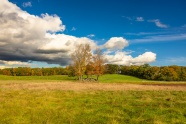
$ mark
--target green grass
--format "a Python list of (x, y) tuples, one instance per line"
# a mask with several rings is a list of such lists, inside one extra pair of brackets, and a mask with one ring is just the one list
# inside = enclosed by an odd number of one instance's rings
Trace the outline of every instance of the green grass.
[(60, 80), (67, 81), (72, 81), (76, 78), (72, 77), (68, 77), (67, 75), (59, 75), (45, 76), (12, 76), (0, 75), (0, 80), (40, 80), (41, 81), (42, 80), (47, 81), (45, 80), (49, 80), (52, 81), (50, 80), (62, 81)]
[[(186, 82), (179, 82), (173, 81), (169, 82), (165, 81), (154, 81), (142, 79), (140, 79), (136, 77), (124, 75), (114, 74), (106, 74), (99, 77), (99, 82), (102, 83), (125, 83), (142, 84), (186, 84)], [(12, 81), (21, 81), (25, 82), (34, 81), (32, 80), (37, 81), (42, 83), (48, 81), (76, 81), (75, 78), (77, 77), (69, 77), (66, 75), (61, 75), (45, 76), (12, 76), (0, 75), (0, 81), (7, 81), (11, 80)]]
[[(75, 81), (75, 77), (69, 77), (66, 75), (61, 75), (45, 76), (12, 76), (0, 75), (0, 80), (5, 80), (3, 81), (8, 80), (6, 81), (10, 80), (17, 81), (23, 80), (21, 81), (29, 81), (33, 80), (36, 81), (36, 80), (41, 82), (50, 81)], [(99, 77), (99, 82), (104, 83), (118, 83), (135, 82), (139, 82), (137, 83), (144, 81), (144, 80), (134, 77), (125, 75), (111, 74), (105, 74), (107, 75), (103, 75)]]
[(104, 83), (123, 83), (138, 84), (148, 84), (146, 85), (151, 84), (186, 84), (186, 82), (185, 81), (181, 82), (177, 81), (157, 81), (142, 79), (135, 77), (126, 75), (112, 74), (108, 74), (100, 76), (99, 81), (99, 82)]
[(28, 124), (32, 123), (37, 124), (45, 123), (50, 124), (60, 124), (67, 123), (78, 124), (82, 123), (87, 124), (117, 124), (124, 123), (129, 124), (148, 123), (150, 124), (155, 123), (159, 124), (164, 123), (177, 123), (182, 124), (186, 122), (186, 92), (180, 91), (125, 91), (121, 92), (117, 91), (100, 91), (78, 92), (69, 91), (45, 90), (12, 90), (4, 89), (4, 90), (0, 88), (0, 124), (19, 124), (21, 123)]
[[(12, 76), (0, 75), (0, 80), (75, 80), (75, 77), (69, 77), (66, 75), (60, 75), (44, 76)], [(119, 82), (117, 83), (126, 81), (129, 82), (137, 82), (142, 81), (144, 80), (134, 77), (125, 75), (111, 74), (107, 74), (103, 75), (99, 77), (99, 81), (104, 83), (106, 82), (110, 83)]]
[(129, 76), (125, 75), (113, 74), (108, 74), (100, 76), (99, 81), (105, 83), (116, 83), (131, 82), (140, 82), (145, 81), (145, 80), (137, 78), (138, 77)]
[[(117, 124), (124, 123), (129, 124), (148, 123), (150, 124), (155, 123), (159, 124), (166, 123), (175, 123), (184, 124), (186, 121), (186, 91), (96, 91), (92, 90), (88, 91), (66, 91), (51, 89), (36, 90), (21, 89), (16, 89), (3, 88), (4, 84), (13, 86), (17, 83), (32, 83), (40, 82), (42, 83), (54, 81), (76, 81), (71, 77), (58, 75), (56, 76), (6, 76), (0, 75), (0, 124), (19, 124), (21, 123), (28, 124), (32, 123), (37, 124), (45, 123), (50, 124), (67, 124), (69, 123), (78, 124), (82, 123), (87, 124)], [(122, 75), (115, 75), (104, 75), (100, 77), (100, 83), (137, 83), (141, 84), (147, 81), (140, 79), (134, 77)]]

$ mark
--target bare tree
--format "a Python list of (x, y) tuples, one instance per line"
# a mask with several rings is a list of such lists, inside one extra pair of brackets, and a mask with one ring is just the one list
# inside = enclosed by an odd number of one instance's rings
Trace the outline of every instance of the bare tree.
[(76, 77), (77, 76), (78, 76), (78, 80), (83, 80), (83, 75), (84, 75), (86, 70), (86, 66), (87, 66), (91, 59), (92, 54), (91, 53), (91, 49), (89, 44), (81, 44), (79, 45), (78, 45), (72, 55), (73, 65)]

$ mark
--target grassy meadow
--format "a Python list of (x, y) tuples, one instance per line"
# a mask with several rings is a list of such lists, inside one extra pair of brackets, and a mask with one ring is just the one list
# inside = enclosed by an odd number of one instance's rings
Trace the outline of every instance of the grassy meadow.
[[(0, 124), (31, 124), (29, 123), (39, 124), (43, 123), (48, 124), (107, 124), (135, 124), (139, 123), (150, 124), (155, 123), (153, 124), (175, 123), (184, 124), (186, 121), (186, 91), (166, 90), (124, 90), (120, 91), (116, 90), (111, 91), (103, 90), (95, 90), (93, 89), (77, 91), (75, 90), (65, 90), (45, 88), (45, 84), (58, 82), (59, 84), (64, 82), (69, 83), (76, 83), (74, 78), (66, 76), (6, 76), (0, 75)], [(105, 75), (100, 77), (100, 83), (104, 86), (109, 85), (113, 85), (125, 83), (134, 85), (137, 84), (141, 84), (148, 81), (129, 76), (117, 75)], [(29, 84), (35, 83), (40, 86), (38, 83), (40, 83), (43, 88), (38, 89), (30, 85), (26, 86), (32, 89), (22, 87), (23, 85), (28, 83)], [(17, 88), (16, 89), (18, 83), (24, 84)], [(83, 85), (87, 85), (87, 83), (80, 83)], [(95, 85), (97, 83), (92, 83)]]
[(14, 76), (0, 75), (0, 80), (3, 80), (1, 81), (6, 80), (16, 80), (14, 81), (21, 80), (37, 80), (42, 81), (40, 80), (48, 81), (46, 80), (53, 81), (51, 80), (62, 81), (72, 81), (76, 78), (72, 77), (68, 77), (67, 75), (59, 75), (45, 76)]
[[(0, 75), (0, 80), (63, 80), (61, 81), (70, 80), (75, 80), (75, 77), (70, 77), (66, 75), (60, 75), (44, 76), (12, 76)], [(131, 76), (124, 75), (112, 74), (107, 74), (100, 76), (99, 80), (100, 82), (104, 82), (111, 83), (116, 81), (117, 82), (130, 81), (128, 82), (133, 81), (142, 81), (144, 80)]]
[(133, 124), (140, 123), (181, 123), (186, 123), (186, 108), (185, 110), (186, 102), (186, 92), (178, 91), (180, 92), (170, 91), (125, 91), (119, 92), (99, 91), (83, 92), (61, 91), (47, 91), (13, 90), (10, 91), (1, 89), (0, 92), (0, 124), (11, 123), (18, 124), (22, 123), (27, 124), (31, 123), (38, 124), (45, 123), (49, 124), (76, 123), (89, 123), (110, 124), (129, 123)]
[[(170, 81), (169, 82), (165, 81), (155, 81), (142, 79), (135, 77), (126, 75), (112, 74), (106, 74), (101, 76), (100, 75), (98, 83), (121, 83), (138, 84), (170, 84), (186, 84), (186, 82)], [(63, 81), (61, 82), (68, 81), (73, 81), (71, 82), (77, 81), (76, 78), (77, 77), (70, 77), (66, 75), (60, 75), (44, 76), (12, 76), (0, 75), (0, 80), (1, 82), (12, 81), (24, 81), (26, 84), (26, 82), (35, 81), (42, 83), (48, 81), (54, 82), (59, 81)], [(97, 78), (95, 77), (93, 76), (93, 78)]]

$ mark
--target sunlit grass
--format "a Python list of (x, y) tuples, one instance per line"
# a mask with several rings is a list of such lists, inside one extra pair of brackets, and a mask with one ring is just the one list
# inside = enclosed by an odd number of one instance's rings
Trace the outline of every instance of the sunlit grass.
[[(32, 123), (36, 124), (45, 123), (57, 123), (61, 124), (66, 123), (75, 123), (73, 124), (85, 123), (92, 124), (90, 123), (109, 124), (116, 124), (125, 123), (129, 124), (144, 123), (159, 123), (157, 124), (166, 123), (182, 123), (186, 122), (186, 91), (171, 91), (170, 90), (164, 91), (133, 91), (128, 90), (122, 91), (105, 91), (101, 90), (77, 91), (79, 90), (69, 91), (70, 90), (65, 91), (59, 88), (46, 88), (45, 84), (56, 82), (61, 83), (66, 80), (68, 85), (69, 85), (68, 81), (75, 81), (75, 77), (69, 77), (64, 75), (50, 76), (6, 76), (0, 75), (0, 124), (4, 124), (8, 123), (19, 124), (21, 123), (28, 124)], [(115, 75), (104, 75), (100, 77), (100, 81), (96, 83), (134, 83), (141, 84), (145, 82), (148, 83), (147, 81), (130, 76), (120, 75), (113, 74)], [(36, 89), (35, 85), (29, 85), (33, 83), (42, 83), (43, 89)], [(31, 90), (22, 86), (27, 83)], [(20, 88), (15, 87), (17, 83), (21, 83)], [(11, 88), (5, 87), (6, 86), (11, 86)], [(41, 84), (37, 84), (38, 86)]]
[(77, 124), (81, 123), (90, 124), (97, 123), (101, 124), (108, 123), (129, 123), (133, 124), (140, 123), (182, 123), (186, 122), (186, 107), (186, 92), (179, 91), (119, 91), (101, 91), (79, 92), (66, 91), (50, 90), (44, 91), (22, 90), (6, 90), (0, 89), (0, 123), (12, 123), (16, 124), (25, 123), (23, 124), (32, 123), (36, 124), (45, 123), (72, 123)]
[(124, 75), (114, 74), (107, 74), (105, 75), (100, 76), (99, 81), (105, 83), (115, 83), (130, 82), (140, 82), (145, 81), (136, 77)]

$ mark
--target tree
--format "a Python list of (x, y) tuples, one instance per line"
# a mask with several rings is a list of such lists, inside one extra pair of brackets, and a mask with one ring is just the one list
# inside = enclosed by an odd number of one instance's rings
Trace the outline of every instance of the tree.
[(97, 77), (96, 80), (98, 80), (99, 76), (103, 74), (104, 70), (104, 57), (101, 50), (100, 49), (96, 49), (95, 54), (93, 56), (93, 61), (94, 73)]
[(94, 69), (95, 71), (94, 66), (94, 65), (93, 61), (91, 61), (87, 64), (85, 73), (87, 76), (88, 79), (89, 77), (90, 76), (94, 75)]
[(90, 45), (88, 44), (80, 44), (79, 46), (78, 44), (75, 50), (72, 54), (73, 65), (76, 77), (77, 76), (78, 76), (78, 80), (83, 80), (83, 75), (85, 74), (86, 68), (86, 67), (90, 61), (92, 55), (91, 52)]
[(109, 64), (105, 65), (105, 73), (110, 74), (118, 74), (118, 71), (120, 71), (119, 68), (119, 66), (114, 64)]
[(70, 65), (66, 67), (67, 73), (69, 77), (74, 77), (75, 75), (75, 71), (73, 66), (71, 65)]

